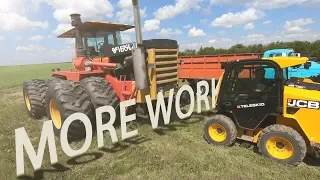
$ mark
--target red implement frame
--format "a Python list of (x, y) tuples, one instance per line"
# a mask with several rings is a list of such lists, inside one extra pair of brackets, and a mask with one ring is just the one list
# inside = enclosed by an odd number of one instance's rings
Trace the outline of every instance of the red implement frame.
[(242, 54), (230, 54), (216, 55), (194, 56), (182, 56), (178, 58), (178, 75), (179, 79), (211, 79), (213, 78), (218, 79), (224, 71), (221, 67), (221, 63), (223, 62), (227, 62), (235, 60), (241, 60), (255, 58), (261, 58), (263, 54), (257, 53), (246, 53)]

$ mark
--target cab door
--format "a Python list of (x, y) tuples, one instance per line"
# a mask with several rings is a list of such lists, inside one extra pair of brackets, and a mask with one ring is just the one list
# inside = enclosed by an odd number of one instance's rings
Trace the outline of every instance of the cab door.
[[(218, 99), (217, 98), (218, 111), (223, 112), (231, 113), (235, 121), (240, 127), (253, 130), (257, 128), (261, 122), (265, 120), (267, 116), (278, 113), (282, 106), (283, 76), (281, 68), (277, 64), (272, 61), (263, 61), (242, 61), (232, 64), (226, 69)], [(262, 79), (257, 80), (255, 73), (258, 68), (263, 68), (266, 72)], [(263, 83), (264, 89), (258, 92), (256, 88), (261, 86)]]

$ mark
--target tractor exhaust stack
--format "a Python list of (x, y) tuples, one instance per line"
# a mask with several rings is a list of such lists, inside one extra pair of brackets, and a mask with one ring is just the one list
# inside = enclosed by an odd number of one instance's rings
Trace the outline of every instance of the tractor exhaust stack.
[(138, 44), (141, 44), (142, 42), (142, 38), (143, 40), (142, 35), (141, 24), (140, 11), (140, 10), (138, 2), (138, 0), (132, 0), (133, 5), (134, 17), (135, 26), (136, 36), (136, 40)]
[(82, 35), (80, 29), (79, 30), (78, 25), (82, 24), (80, 14), (72, 14), (70, 15), (71, 19), (71, 25), (75, 27), (76, 45), (76, 52), (78, 57), (82, 57), (87, 56), (87, 52), (84, 46), (83, 41)]
[(136, 89), (141, 90), (145, 90), (149, 89), (148, 76), (147, 68), (146, 64), (145, 49), (142, 43), (142, 36), (140, 14), (140, 10), (138, 2), (138, 0), (132, 0), (134, 16), (135, 25), (136, 39), (137, 47), (132, 51), (133, 65), (134, 73), (136, 84)]

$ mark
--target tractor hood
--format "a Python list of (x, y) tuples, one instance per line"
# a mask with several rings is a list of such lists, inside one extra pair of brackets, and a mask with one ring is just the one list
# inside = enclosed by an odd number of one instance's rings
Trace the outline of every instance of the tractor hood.
[(320, 91), (320, 83), (313, 82), (311, 79), (305, 78), (292, 78), (286, 82), (286, 85), (292, 87), (303, 89), (309, 90), (313, 90)]
[[(320, 99), (320, 84), (314, 82), (309, 79), (299, 78), (292, 78), (285, 83), (283, 94), (284, 92), (284, 97), (286, 97), (288, 102), (286, 103), (291, 103), (292, 100), (299, 100), (303, 103), (301, 105), (305, 107), (307, 103), (311, 103), (312, 107), (314, 105), (319, 106), (315, 109), (319, 109)], [(293, 114), (297, 111), (294, 111), (290, 114)], [(294, 109), (297, 110), (299, 109)]]
[[(178, 49), (178, 44), (176, 40), (166, 39), (151, 39), (147, 40), (143, 40), (143, 44), (145, 45), (145, 49), (149, 49), (153, 48), (158, 49)], [(103, 55), (103, 56), (108, 57), (112, 57), (117, 56), (124, 55), (128, 54), (129, 56), (132, 52), (132, 49), (134, 49), (137, 47), (137, 43), (136, 42), (132, 42), (130, 43), (124, 44), (117, 46), (115, 46), (106, 50), (105, 51)]]
[(137, 46), (138, 45), (134, 42), (130, 43), (124, 44), (117, 46), (115, 46), (106, 50), (104, 54), (105, 57), (112, 57), (122, 55), (131, 54), (133, 49), (135, 49)]

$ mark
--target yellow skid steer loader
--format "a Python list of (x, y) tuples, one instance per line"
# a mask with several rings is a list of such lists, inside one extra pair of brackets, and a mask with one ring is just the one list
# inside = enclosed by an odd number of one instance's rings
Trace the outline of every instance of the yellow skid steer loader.
[(304, 64), (308, 69), (308, 58), (302, 57), (275, 57), (266, 59), (251, 59), (231, 62), (222, 65), (225, 71), (221, 77), (218, 86), (216, 100), (217, 113), (209, 118), (204, 127), (204, 138), (211, 144), (223, 146), (230, 146), (238, 139), (256, 143), (260, 153), (278, 162), (286, 164), (297, 165), (304, 159), (307, 153), (313, 154), (319, 157), (320, 151), (320, 84), (314, 82), (309, 79), (294, 78), (288, 79), (288, 67)]

